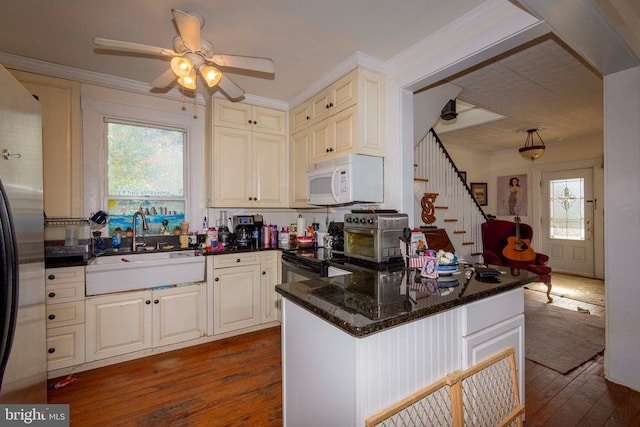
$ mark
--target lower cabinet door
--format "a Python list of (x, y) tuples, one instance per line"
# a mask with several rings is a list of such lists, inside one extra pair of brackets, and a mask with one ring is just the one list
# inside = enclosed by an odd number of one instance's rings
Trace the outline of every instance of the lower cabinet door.
[(232, 331), (260, 324), (260, 265), (250, 265), (229, 268), (215, 269), (213, 281), (214, 291), (213, 299), (214, 303), (214, 335)]
[(86, 299), (86, 336), (87, 342), (86, 361), (92, 361), (150, 348), (152, 343), (152, 293), (149, 289), (144, 291), (131, 292), (94, 297)]
[(516, 353), (515, 356), (518, 373), (517, 372), (521, 403), (524, 404), (524, 315), (521, 314), (481, 330), (463, 338), (463, 359), (462, 368), (466, 369), (510, 347), (514, 348)]
[(78, 324), (76, 325), (53, 328), (47, 329), (47, 370), (49, 371), (76, 365), (80, 364), (85, 362), (85, 324)]
[(153, 318), (154, 322), (153, 335), (153, 347), (177, 343), (205, 336), (206, 320), (205, 282), (197, 284), (188, 285), (153, 291)]

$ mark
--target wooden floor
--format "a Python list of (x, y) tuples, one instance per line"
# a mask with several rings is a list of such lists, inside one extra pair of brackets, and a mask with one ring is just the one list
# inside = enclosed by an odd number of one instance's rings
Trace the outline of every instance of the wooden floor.
[[(74, 374), (77, 381), (63, 388), (49, 391), (49, 403), (70, 403), (71, 426), (191, 426), (281, 426), (282, 422), (280, 328), (277, 327), (224, 340), (85, 372)], [(526, 426), (640, 426), (640, 393), (608, 382), (603, 377), (603, 355), (564, 375), (527, 360), (525, 368)], [(604, 316), (604, 308), (554, 296), (554, 305), (572, 309), (579, 307), (590, 310), (592, 314)], [(545, 293), (525, 289), (525, 298), (546, 301)]]

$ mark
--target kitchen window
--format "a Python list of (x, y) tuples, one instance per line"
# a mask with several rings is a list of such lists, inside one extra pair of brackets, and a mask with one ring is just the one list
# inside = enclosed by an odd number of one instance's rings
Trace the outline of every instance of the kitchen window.
[(185, 161), (187, 150), (187, 132), (183, 129), (159, 126), (154, 124), (130, 122), (106, 119), (107, 173), (107, 202), (109, 217), (109, 236), (119, 227), (123, 231), (130, 227), (133, 214), (139, 210), (145, 214), (149, 228), (148, 235), (169, 235), (185, 221), (185, 208), (188, 204), (186, 189)]

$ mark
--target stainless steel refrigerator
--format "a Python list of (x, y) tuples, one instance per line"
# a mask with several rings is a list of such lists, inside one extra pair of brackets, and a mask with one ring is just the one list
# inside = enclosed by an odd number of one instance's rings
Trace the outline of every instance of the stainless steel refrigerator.
[(0, 305), (0, 404), (17, 404), (46, 403), (46, 338), (44, 272), (43, 189), (42, 138), (41, 110), (37, 100), (0, 64)]

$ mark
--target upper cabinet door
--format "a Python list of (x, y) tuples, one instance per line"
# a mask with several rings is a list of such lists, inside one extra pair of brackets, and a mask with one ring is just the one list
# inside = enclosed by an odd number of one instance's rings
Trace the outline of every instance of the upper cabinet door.
[(266, 133), (280, 135), (286, 135), (286, 113), (282, 111), (266, 108), (254, 106), (252, 109), (252, 122), (253, 126), (252, 130), (255, 132)]
[(235, 102), (231, 102), (226, 100), (215, 98), (214, 101), (214, 126), (222, 126), (240, 129), (251, 130), (253, 126), (252, 121), (252, 105)]
[(12, 70), (11, 72), (33, 95), (37, 96), (42, 108), (43, 170), (43, 187), (44, 209), (48, 217), (82, 217), (82, 151), (80, 131), (80, 83), (72, 81)]
[(253, 205), (253, 172), (251, 164), (251, 153), (252, 149), (251, 132), (245, 130), (221, 127), (214, 127), (214, 140), (215, 140), (213, 157), (214, 173), (214, 200), (215, 206), (224, 207), (244, 207)]

